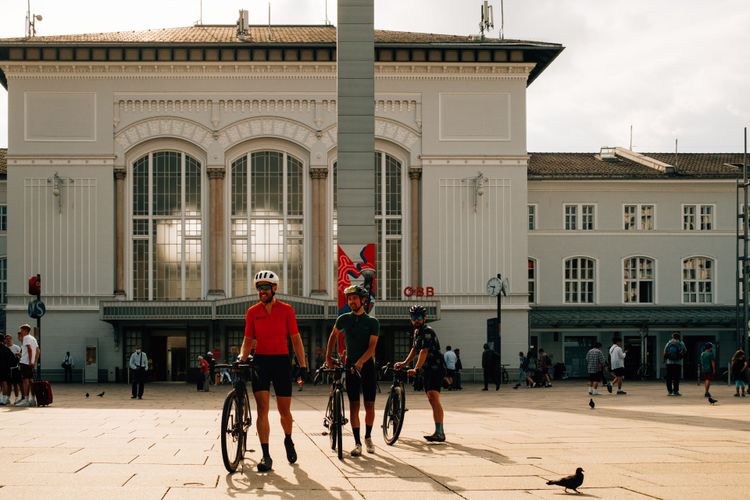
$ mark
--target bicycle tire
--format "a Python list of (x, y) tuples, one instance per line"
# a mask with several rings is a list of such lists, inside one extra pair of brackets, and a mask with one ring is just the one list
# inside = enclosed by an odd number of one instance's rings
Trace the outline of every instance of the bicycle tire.
[(336, 388), (334, 392), (334, 423), (332, 427), (334, 428), (336, 434), (335, 438), (337, 450), (337, 455), (339, 460), (343, 460), (343, 424), (344, 418), (343, 399), (343, 395), (340, 389)]
[(334, 424), (333, 405), (334, 396), (333, 391), (328, 400), (324, 421), (324, 424), (328, 431), (329, 441), (330, 446), (332, 450), (336, 450), (336, 433)]
[(246, 439), (246, 435), (241, 417), (243, 410), (240, 406), (239, 398), (233, 389), (228, 394), (225, 400), (222, 412), (221, 443), (222, 457), (226, 470), (231, 473), (236, 472), (239, 464), (244, 455), (244, 451)]
[(402, 387), (392, 387), (386, 403), (383, 420), (383, 434), (386, 444), (393, 446), (397, 441), (403, 425), (405, 412), (405, 392)]
[(243, 438), (243, 445), (242, 449), (245, 450), (247, 449), (247, 437), (249, 433), (249, 429), (252, 425), (252, 415), (249, 396), (248, 392), (244, 391), (245, 398), (244, 413)]

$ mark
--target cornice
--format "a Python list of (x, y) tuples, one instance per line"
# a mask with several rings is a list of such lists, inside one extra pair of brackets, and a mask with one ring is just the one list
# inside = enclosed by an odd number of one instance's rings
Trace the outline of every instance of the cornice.
[(7, 155), (7, 166), (43, 166), (66, 167), (64, 166), (78, 167), (83, 165), (88, 166), (114, 166), (115, 156), (47, 156), (25, 155)]
[(527, 167), (529, 156), (482, 155), (420, 155), (420, 159), (423, 165), (460, 165), (462, 164), (469, 165), (520, 166)]
[[(6, 62), (0, 67), (9, 79), (64, 79), (79, 78), (102, 79), (139, 79), (156, 78), (189, 79), (201, 78), (214, 79), (282, 79), (293, 80), (300, 79), (337, 80), (337, 64), (303, 63), (187, 63), (89, 63), (73, 62), (69, 63), (51, 62)], [(526, 80), (536, 64), (531, 63), (376, 63), (375, 68), (375, 79), (437, 80), (454, 79), (484, 80), (515, 79)]]

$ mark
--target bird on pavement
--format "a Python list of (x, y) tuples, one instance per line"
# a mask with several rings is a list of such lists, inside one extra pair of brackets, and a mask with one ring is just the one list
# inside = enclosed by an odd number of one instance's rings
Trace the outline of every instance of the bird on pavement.
[(567, 493), (567, 489), (571, 489), (577, 493), (581, 493), (576, 489), (582, 485), (584, 479), (583, 470), (580, 466), (576, 470), (575, 474), (568, 476), (562, 478), (556, 481), (549, 481), (545, 484), (550, 485), (556, 485), (564, 487), (564, 491)]
[(103, 397), (105, 395), (105, 391), (102, 392), (96, 395), (99, 397)]
[(85, 392), (85, 397), (88, 398), (90, 397), (88, 396), (90, 396), (88, 392), (86, 394)]
[(596, 408), (595, 407), (595, 403), (592, 398), (591, 398), (589, 402), (589, 407), (592, 409)]
[(520, 383), (518, 383), (512, 388), (515, 390), (516, 390), (520, 387)]
[(713, 405), (719, 401), (711, 397), (709, 397), (708, 400), (709, 404), (712, 405)]

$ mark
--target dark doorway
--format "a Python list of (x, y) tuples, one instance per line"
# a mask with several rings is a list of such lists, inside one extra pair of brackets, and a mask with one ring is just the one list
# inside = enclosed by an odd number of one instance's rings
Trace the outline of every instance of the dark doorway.
[(150, 352), (148, 352), (151, 364), (150, 369), (151, 376), (149, 380), (156, 381), (163, 381), (167, 380), (167, 337), (157, 336), (151, 336), (150, 341)]
[(187, 364), (187, 349), (183, 347), (171, 347), (171, 381), (182, 381), (186, 380)]
[(718, 358), (718, 346), (713, 335), (703, 335), (699, 336), (687, 336), (682, 339), (686, 346), (687, 352), (683, 365), (683, 378), (689, 380), (697, 380), (699, 376), (699, 369), (698, 365), (703, 348), (706, 342), (712, 342), (714, 345), (714, 352)]

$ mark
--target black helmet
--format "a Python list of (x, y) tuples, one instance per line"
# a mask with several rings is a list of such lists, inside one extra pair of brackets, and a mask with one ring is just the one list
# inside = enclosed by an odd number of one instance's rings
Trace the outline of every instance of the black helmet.
[(344, 290), (345, 297), (353, 294), (357, 295), (361, 298), (364, 299), (369, 297), (369, 292), (363, 287), (359, 285), (352, 285), (348, 287)]
[(427, 314), (427, 312), (426, 308), (421, 305), (414, 305), (410, 307), (409, 312), (410, 318), (414, 319), (415, 318), (420, 316), (424, 318), (426, 318)]

